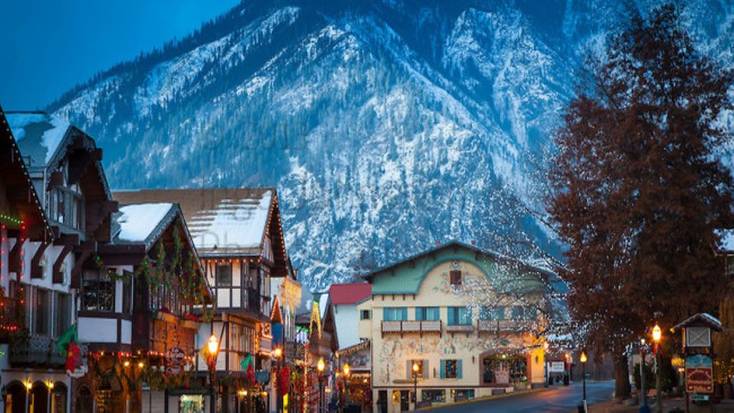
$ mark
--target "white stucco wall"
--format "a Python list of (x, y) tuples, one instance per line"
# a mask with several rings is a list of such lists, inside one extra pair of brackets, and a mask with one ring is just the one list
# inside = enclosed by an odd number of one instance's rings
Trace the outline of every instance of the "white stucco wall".
[(359, 313), (355, 304), (345, 305), (335, 305), (333, 306), (336, 328), (338, 336), (339, 348), (345, 348), (354, 345), (360, 342), (359, 333)]

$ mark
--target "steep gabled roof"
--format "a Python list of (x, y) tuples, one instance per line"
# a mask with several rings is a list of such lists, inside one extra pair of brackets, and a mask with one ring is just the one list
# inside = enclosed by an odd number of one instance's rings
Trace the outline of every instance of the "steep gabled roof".
[[(161, 189), (116, 191), (114, 197), (122, 204), (148, 202), (156, 203), (163, 202), (172, 202), (180, 204), (197, 248), (203, 256), (220, 255), (257, 255), (261, 254), (265, 237), (269, 232), (272, 242), (273, 253), (285, 252), (280, 227), (280, 217), (277, 208), (277, 194), (275, 188), (212, 188), (210, 189)], [(284, 269), (287, 262), (282, 262)]]
[[(52, 231), (44, 212), (41, 199), (33, 186), (31, 179), (21, 153), (1, 106), (0, 108), (0, 188), (4, 188), (6, 194), (0, 193), (0, 214), (7, 215), (13, 219), (20, 219), (27, 227), (29, 236), (33, 239), (42, 239), (44, 235), (51, 235)], [(18, 222), (2, 219), (0, 222), (11, 228), (18, 226)]]
[(114, 235), (114, 243), (118, 244), (129, 243), (142, 243), (146, 245), (146, 251), (157, 240), (160, 235), (176, 217), (181, 214), (180, 210), (176, 204), (168, 203), (152, 203), (148, 204), (132, 204), (121, 207), (115, 216), (115, 220), (120, 229)]
[(96, 147), (96, 143), (92, 137), (63, 119), (40, 111), (28, 112), (11, 111), (7, 113), (8, 122), (17, 140), (19, 149), (28, 162), (27, 166), (31, 172), (42, 170), (54, 170), (69, 151), (79, 147), (96, 154), (91, 158), (96, 168), (97, 180), (106, 199), (111, 199), (111, 194), (101, 161), (101, 150)]
[(370, 284), (365, 282), (359, 283), (332, 284), (329, 289), (329, 296), (333, 305), (343, 305), (356, 304), (370, 297), (372, 289)]
[(29, 166), (33, 168), (48, 166), (59, 152), (71, 126), (68, 121), (48, 114), (44, 112), (9, 112), (7, 118), (15, 136), (25, 156), (29, 158)]
[[(510, 285), (500, 286), (504, 288), (528, 290), (549, 289), (558, 292), (560, 278), (556, 274), (547, 270), (530, 265), (523, 261), (494, 252), (481, 249), (475, 246), (456, 241), (452, 241), (419, 253), (378, 269), (364, 276), (372, 285), (372, 294), (416, 294), (425, 276), (434, 266), (446, 261), (463, 260), (472, 262), (488, 277), (498, 269), (498, 265), (504, 266), (505, 272), (509, 270), (517, 276)], [(403, 277), (399, 278), (393, 276), (402, 270)]]

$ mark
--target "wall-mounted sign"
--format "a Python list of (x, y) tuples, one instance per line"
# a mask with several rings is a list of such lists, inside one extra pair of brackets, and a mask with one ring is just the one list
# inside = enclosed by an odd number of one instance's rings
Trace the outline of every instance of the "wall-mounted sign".
[(548, 363), (548, 372), (553, 373), (563, 373), (565, 370), (565, 363), (562, 361), (554, 361)]
[(711, 357), (707, 355), (698, 354), (686, 357), (686, 365), (685, 369), (686, 379), (686, 390), (691, 393), (713, 393), (713, 365)]

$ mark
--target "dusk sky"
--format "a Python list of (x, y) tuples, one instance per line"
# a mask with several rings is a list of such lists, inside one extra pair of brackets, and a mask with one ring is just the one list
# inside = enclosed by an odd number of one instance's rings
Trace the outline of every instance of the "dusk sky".
[(43, 108), (73, 86), (88, 79), (96, 73), (161, 45), (169, 40), (185, 36), (207, 21), (221, 14), (237, 3), (237, 0), (44, 0), (0, 0), (0, 37), (2, 44), (0, 64), (0, 104), (6, 110)]

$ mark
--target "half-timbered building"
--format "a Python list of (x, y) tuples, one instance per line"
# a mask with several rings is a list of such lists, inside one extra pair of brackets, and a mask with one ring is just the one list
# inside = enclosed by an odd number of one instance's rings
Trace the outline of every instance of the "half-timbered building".
[[(76, 298), (83, 264), (100, 242), (107, 242), (110, 238), (110, 213), (116, 209), (101, 166), (101, 151), (86, 134), (62, 120), (40, 112), (8, 112), (2, 123), (4, 140), (14, 139), (17, 146), (10, 149), (10, 157), (20, 158), (27, 169), (27, 176), (34, 188), (33, 192), (12, 187), (6, 192), (11, 199), (19, 195), (41, 206), (51, 231), (42, 237), (38, 235), (38, 223), (24, 223), (16, 233), (12, 230), (3, 237), (8, 253), (7, 276), (3, 277), (3, 286), (10, 296), (17, 297), (23, 316), (23, 325), (9, 343), (7, 364), (2, 373), (6, 389), (6, 405), (11, 404), (10, 411), (61, 412), (70, 409), (70, 379), (64, 369), (65, 354), (57, 349), (58, 337), (68, 331), (74, 321)], [(24, 401), (20, 401), (22, 387), (25, 387)], [(12, 178), (3, 174), (3, 180)]]
[[(271, 346), (270, 319), (272, 293), (271, 278), (290, 278), (295, 282), (295, 272), (291, 270), (281, 225), (277, 193), (273, 188), (241, 189), (186, 189), (125, 191), (115, 193), (115, 198), (123, 204), (146, 202), (174, 202), (180, 204), (213, 294), (216, 309), (211, 323), (204, 324), (199, 328), (198, 341), (203, 345), (213, 333), (219, 339), (220, 349), (216, 363), (216, 372), (218, 387), (217, 412), (235, 411), (237, 402), (243, 409), (246, 403), (237, 397), (237, 391), (248, 386), (241, 362), (251, 354), (254, 358), (258, 381), (257, 387), (271, 395)], [(199, 356), (196, 367), (205, 377), (208, 367), (205, 359)], [(270, 400), (260, 400), (259, 404), (268, 405)]]

